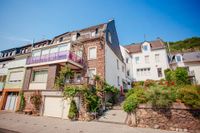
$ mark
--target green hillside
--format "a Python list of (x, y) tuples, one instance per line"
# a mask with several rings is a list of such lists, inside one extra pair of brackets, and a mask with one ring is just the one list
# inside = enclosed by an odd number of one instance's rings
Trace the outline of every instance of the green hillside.
[(171, 53), (172, 52), (183, 52), (196, 51), (200, 51), (200, 37), (194, 37), (190, 38), (187, 38), (187, 39), (174, 42), (169, 42), (170, 46)]

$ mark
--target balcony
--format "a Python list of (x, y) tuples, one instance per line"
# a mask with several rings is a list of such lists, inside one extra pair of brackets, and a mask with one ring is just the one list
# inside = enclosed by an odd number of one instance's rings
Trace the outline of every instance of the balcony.
[(78, 63), (77, 64), (82, 66), (83, 62), (82, 58), (77, 55), (74, 53), (70, 51), (62, 51), (64, 52), (59, 52), (45, 55), (34, 57), (29, 57), (27, 60), (26, 65), (31, 65), (45, 63), (53, 63), (51, 62), (56, 63), (62, 61), (62, 62), (71, 61), (74, 63)]

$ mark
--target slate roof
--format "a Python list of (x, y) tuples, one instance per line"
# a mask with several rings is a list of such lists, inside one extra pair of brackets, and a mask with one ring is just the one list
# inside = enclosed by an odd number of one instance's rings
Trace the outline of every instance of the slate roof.
[(172, 60), (171, 64), (172, 63), (175, 63), (175, 56), (179, 54), (182, 55), (183, 62), (187, 62), (200, 61), (200, 51), (196, 51), (198, 52), (189, 52), (181, 53), (171, 54)]
[[(134, 43), (130, 45), (125, 45), (124, 47), (131, 53), (137, 53), (142, 52), (141, 45), (145, 42), (140, 42), (142, 43)], [(162, 49), (165, 48), (164, 42), (162, 40), (158, 39), (157, 40), (151, 41), (144, 41), (150, 43), (151, 47), (151, 51), (152, 50)]]

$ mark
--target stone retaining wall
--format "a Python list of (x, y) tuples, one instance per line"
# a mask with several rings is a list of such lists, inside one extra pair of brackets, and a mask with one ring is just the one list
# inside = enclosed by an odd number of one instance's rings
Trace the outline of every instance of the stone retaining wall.
[(186, 131), (195, 132), (200, 132), (200, 109), (198, 110), (191, 109), (185, 106), (184, 104), (180, 103), (174, 103), (172, 107), (169, 109), (162, 109), (164, 108), (155, 109), (148, 105), (141, 105), (136, 109), (135, 116), (136, 116), (134, 119), (137, 127), (141, 127), (156, 128), (169, 130), (178, 131), (182, 131), (188, 132)]

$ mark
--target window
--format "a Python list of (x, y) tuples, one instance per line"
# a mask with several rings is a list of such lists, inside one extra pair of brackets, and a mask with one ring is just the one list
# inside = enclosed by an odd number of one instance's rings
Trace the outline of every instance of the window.
[(148, 51), (148, 46), (146, 45), (144, 45), (143, 48), (144, 51)]
[(88, 75), (90, 79), (93, 79), (94, 77), (95, 74), (96, 76), (96, 69), (94, 68), (90, 68), (88, 71)]
[(40, 56), (41, 52), (40, 50), (35, 50), (37, 51), (33, 51), (32, 54), (33, 57), (37, 57)]
[(136, 70), (138, 71), (136, 72), (137, 76), (150, 76), (150, 68), (141, 68)]
[(39, 83), (37, 82), (46, 83), (47, 82), (48, 72), (47, 70), (40, 70), (42, 71), (37, 71), (33, 72), (32, 82), (34, 82)]
[(96, 59), (97, 55), (97, 52), (96, 47), (90, 47), (88, 53), (88, 57), (89, 61), (91, 59)]
[(117, 68), (119, 71), (119, 62), (117, 58)]
[(156, 62), (160, 62), (159, 55), (160, 54), (155, 54), (155, 60)]
[(176, 56), (176, 62), (181, 62), (182, 60), (181, 61), (181, 56)]
[(129, 61), (129, 58), (126, 58), (126, 63), (130, 62)]
[(44, 49), (46, 50), (42, 50), (42, 57), (44, 55), (48, 55), (49, 53), (49, 49)]
[(130, 70), (127, 70), (127, 76), (130, 76)]
[(117, 83), (119, 87), (120, 85), (120, 79), (118, 75), (117, 77)]
[(122, 71), (123, 73), (125, 69), (123, 65), (122, 67)]
[(63, 41), (63, 37), (61, 37), (60, 39), (59, 37), (59, 42), (62, 42)]
[(111, 45), (112, 43), (112, 37), (110, 32), (108, 32), (108, 40)]
[(149, 63), (149, 56), (145, 56), (145, 63)]
[(12, 72), (10, 73), (8, 81), (11, 82), (21, 82), (23, 79), (23, 73), (24, 75), (23, 71), (19, 71), (15, 72)]
[(139, 57), (135, 57), (135, 60), (136, 64), (139, 64)]
[(55, 47), (50, 49), (50, 54), (55, 53), (59, 52), (58, 51), (58, 47)]
[(157, 68), (158, 76), (158, 77), (162, 77), (162, 68)]
[(96, 28), (95, 31), (93, 31), (91, 35), (93, 36), (91, 37), (95, 37), (98, 33), (98, 28)]

